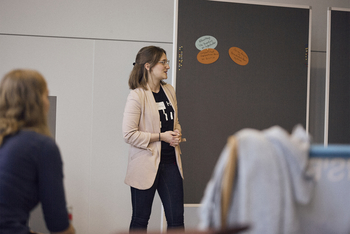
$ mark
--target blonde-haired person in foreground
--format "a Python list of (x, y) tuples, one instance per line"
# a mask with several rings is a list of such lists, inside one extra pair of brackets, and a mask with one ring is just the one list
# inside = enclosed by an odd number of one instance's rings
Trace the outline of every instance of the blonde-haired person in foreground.
[(28, 223), (30, 211), (41, 201), (46, 224), (51, 233), (64, 234), (74, 234), (75, 230), (69, 221), (66, 205), (63, 181), (62, 161), (59, 149), (50, 135), (47, 123), (47, 118), (49, 107), (47, 83), (41, 74), (33, 70), (13, 70), (4, 76), (0, 84), (0, 234), (27, 234), (31, 233)]

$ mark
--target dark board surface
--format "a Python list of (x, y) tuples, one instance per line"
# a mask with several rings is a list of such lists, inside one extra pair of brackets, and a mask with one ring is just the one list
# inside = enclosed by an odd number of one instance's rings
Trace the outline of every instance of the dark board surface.
[(331, 34), (330, 65), (330, 82), (329, 105), (329, 128), (328, 143), (337, 143), (350, 144), (350, 12), (344, 11), (335, 11), (331, 10)]
[[(226, 142), (227, 137), (244, 128), (264, 129), (278, 124), (290, 132), (296, 124), (306, 125), (308, 65), (309, 18), (310, 8), (295, 8), (197, 0), (178, 0), (178, 29), (177, 34), (178, 64), (176, 78), (176, 86), (179, 110), (179, 118), (183, 131), (183, 136), (187, 138), (187, 142), (182, 144), (182, 154), (184, 174), (185, 203), (199, 203), (203, 195), (205, 187), (210, 178), (215, 164)], [(213, 64), (202, 64), (197, 60), (197, 56), (200, 51), (195, 44), (198, 39), (205, 35), (209, 35), (217, 40), (216, 50), (219, 54), (219, 58)], [(239, 65), (230, 58), (229, 51), (230, 47), (238, 47), (248, 56), (249, 62), (245, 65)]]

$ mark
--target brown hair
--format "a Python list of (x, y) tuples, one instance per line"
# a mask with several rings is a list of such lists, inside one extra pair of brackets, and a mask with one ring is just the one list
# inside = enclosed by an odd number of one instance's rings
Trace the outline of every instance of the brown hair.
[[(147, 90), (148, 74), (146, 67), (145, 69), (145, 64), (148, 63), (150, 64), (150, 71), (152, 71), (152, 69), (159, 61), (163, 54), (167, 54), (165, 50), (159, 47), (153, 46), (148, 46), (140, 49), (136, 56), (136, 57), (133, 69), (129, 77), (129, 88), (131, 89), (135, 89), (140, 87), (146, 90)], [(163, 81), (160, 82), (163, 86), (166, 83)]]
[(33, 130), (42, 134), (50, 136), (50, 132), (47, 123), (47, 116), (44, 110), (44, 106), (42, 96), (47, 89), (47, 85), (45, 79), (39, 72), (32, 70), (17, 69), (6, 74), (1, 81), (0, 86), (0, 145), (1, 145), (5, 136), (13, 134), (20, 130), (25, 128), (28, 129)]

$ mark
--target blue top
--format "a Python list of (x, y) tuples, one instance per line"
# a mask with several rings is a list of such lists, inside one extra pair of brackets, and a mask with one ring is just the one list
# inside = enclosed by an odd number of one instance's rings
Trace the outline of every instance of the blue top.
[(53, 139), (33, 131), (25, 130), (21, 130), (16, 134), (11, 136), (5, 137), (3, 144), (0, 148), (0, 234), (29, 234), (28, 220), (30, 211), (40, 202), (41, 202), (45, 220), (48, 229), (52, 232), (59, 232), (68, 228), (69, 223), (64, 191), (63, 178), (62, 162), (59, 150)]

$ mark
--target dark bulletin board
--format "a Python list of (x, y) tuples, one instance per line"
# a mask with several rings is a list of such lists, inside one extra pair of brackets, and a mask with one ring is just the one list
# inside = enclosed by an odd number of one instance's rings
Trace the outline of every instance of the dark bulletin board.
[[(176, 84), (180, 123), (183, 129), (183, 136), (187, 138), (187, 142), (182, 144), (182, 155), (184, 174), (185, 203), (200, 203), (205, 188), (211, 176), (215, 164), (226, 142), (227, 137), (244, 128), (264, 129), (278, 124), (289, 131), (297, 124), (307, 125), (308, 91), (308, 52), (310, 7), (286, 7), (199, 0), (179, 0), (177, 10), (177, 26), (175, 47), (177, 51)], [(210, 61), (217, 59), (214, 63), (205, 64), (198, 61), (197, 56), (201, 50), (197, 48), (196, 43), (202, 37), (203, 45), (210, 46), (201, 53), (209, 53), (206, 58)], [(229, 51), (231, 47), (239, 48), (238, 59), (232, 60)], [(204, 36), (210, 36), (212, 40), (206, 41)]]
[(331, 10), (330, 53), (330, 66), (329, 101), (329, 120), (328, 143), (339, 144), (350, 144), (350, 11), (343, 11)]

